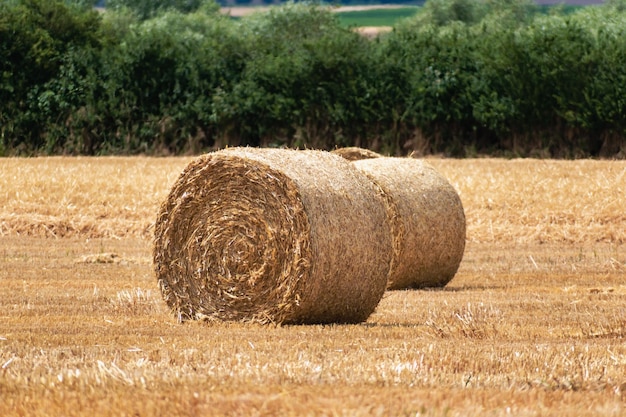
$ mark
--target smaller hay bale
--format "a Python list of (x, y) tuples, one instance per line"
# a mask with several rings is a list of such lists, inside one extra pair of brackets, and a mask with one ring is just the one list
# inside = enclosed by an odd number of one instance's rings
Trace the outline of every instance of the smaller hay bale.
[(428, 163), (418, 159), (383, 157), (351, 162), (381, 188), (386, 197), (388, 215), (391, 225), (393, 240), (393, 256), (389, 276), (388, 289), (429, 288), (443, 287), (453, 278), (457, 271), (464, 253), (466, 233), (465, 215), (460, 197), (450, 183)]
[(382, 155), (370, 150), (358, 147), (346, 147), (342, 148), (338, 148), (330, 152), (340, 156), (349, 161), (353, 161), (365, 159), (369, 159), (382, 157)]
[(378, 304), (385, 291), (391, 259), (391, 236), (383, 199), (378, 188), (345, 159), (327, 152), (277, 149), (230, 148), (199, 157), (184, 169), (160, 210), (156, 222), (153, 256), (158, 283), (166, 302), (181, 320), (197, 319), (287, 324), (354, 323), (365, 321)]

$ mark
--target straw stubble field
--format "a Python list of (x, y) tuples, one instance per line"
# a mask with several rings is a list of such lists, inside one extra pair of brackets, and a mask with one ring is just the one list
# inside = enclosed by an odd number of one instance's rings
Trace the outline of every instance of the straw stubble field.
[(0, 169), (0, 416), (242, 415), (626, 415), (626, 161), (469, 160), (428, 159), (458, 190), (467, 216), (467, 246), (459, 272), (443, 291), (389, 291), (367, 322), (359, 325), (271, 326), (190, 322), (178, 325), (160, 297), (151, 262), (151, 237), (158, 206), (190, 158), (93, 158), (3, 159)]

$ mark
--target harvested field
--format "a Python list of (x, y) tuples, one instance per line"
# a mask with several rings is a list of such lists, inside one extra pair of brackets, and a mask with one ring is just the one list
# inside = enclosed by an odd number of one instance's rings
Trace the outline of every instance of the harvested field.
[(476, 160), (427, 159), (458, 191), (465, 209), (468, 239), (463, 260), (455, 278), (441, 291), (389, 291), (366, 323), (353, 325), (265, 326), (255, 324), (191, 322), (179, 325), (160, 296), (151, 260), (153, 224), (159, 205), (191, 158), (64, 158), (2, 159), (0, 167), (0, 416), (238, 415), (477, 416), (487, 415), (626, 416), (626, 161)]
[[(626, 162), (583, 160), (578, 161), (479, 159), (449, 159), (427, 158), (428, 162), (447, 178), (460, 195), (467, 216), (467, 238), (469, 242), (534, 244), (549, 243), (590, 243), (603, 242), (626, 244)], [(157, 210), (183, 169), (193, 158), (186, 157), (176, 158), (74, 158), (54, 157), (25, 159), (3, 158), (0, 168), (0, 236), (79, 237), (102, 237), (119, 238), (128, 236), (151, 238)]]

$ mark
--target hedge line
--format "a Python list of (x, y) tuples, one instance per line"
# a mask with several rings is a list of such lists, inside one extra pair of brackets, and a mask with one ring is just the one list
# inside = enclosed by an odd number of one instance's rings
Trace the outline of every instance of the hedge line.
[(168, 154), (195, 153), (229, 145), (280, 146), (330, 149), (337, 146), (361, 146), (397, 155), (411, 152), (469, 156), (481, 153), (515, 156), (576, 157), (626, 157), (626, 13), (623, 0), (566, 13), (556, 9), (547, 15), (525, 0), (429, 0), (417, 15), (397, 25), (392, 32), (371, 40), (341, 26), (336, 16), (320, 5), (291, 3), (235, 21), (221, 15), (215, 2), (205, 0), (190, 14), (168, 8), (148, 18), (123, 8), (98, 13), (78, 2), (55, 0), (12, 0), (0, 4), (0, 154)]

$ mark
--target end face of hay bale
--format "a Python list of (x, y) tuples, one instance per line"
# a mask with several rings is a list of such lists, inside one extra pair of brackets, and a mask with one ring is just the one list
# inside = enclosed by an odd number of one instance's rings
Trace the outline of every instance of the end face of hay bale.
[(388, 216), (391, 223), (394, 253), (389, 276), (388, 289), (432, 288), (445, 286), (456, 274), (463, 256), (466, 237), (466, 224), (464, 211), (459, 195), (449, 182), (429, 164), (421, 160), (409, 158), (396, 158), (384, 157), (352, 162), (355, 166), (369, 177), (380, 187), (386, 196)]
[[(182, 320), (193, 319), (294, 323), (360, 322), (367, 319), (384, 294), (391, 254), (384, 246), (390, 246), (391, 236), (385, 221), (384, 206), (371, 183), (347, 162), (326, 152), (232, 148), (203, 156), (192, 162), (183, 172), (160, 209), (155, 228), (154, 260), (157, 279), (166, 302)], [(359, 253), (365, 249), (353, 243), (366, 240), (369, 235), (379, 240), (380, 247), (365, 248), (372, 253)]]
[(377, 158), (382, 157), (382, 155), (370, 150), (358, 147), (345, 147), (333, 150), (332, 153), (340, 156), (349, 161), (355, 161), (359, 160)]

